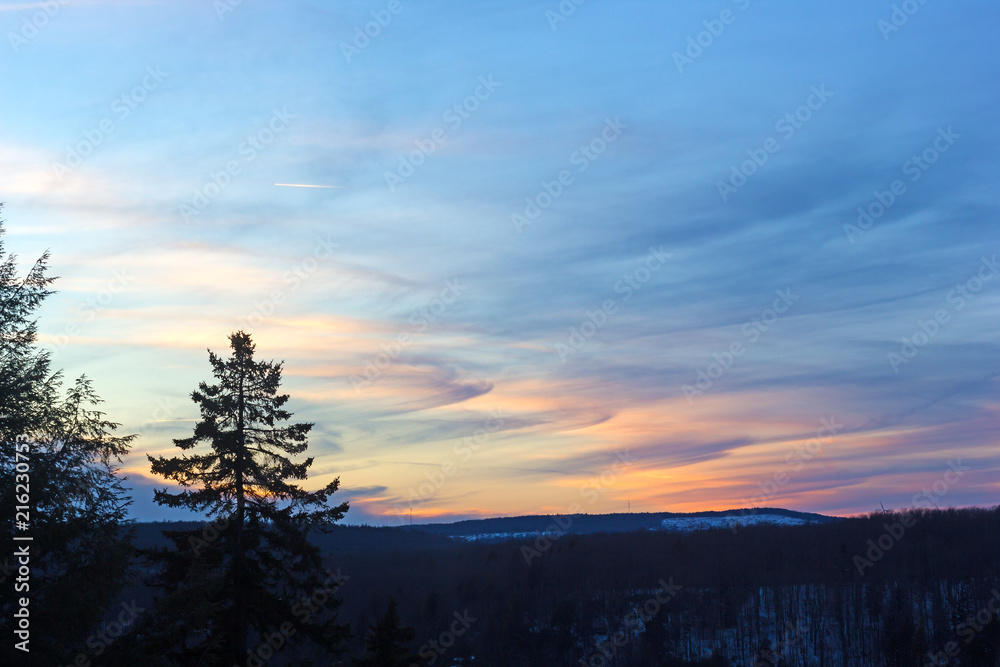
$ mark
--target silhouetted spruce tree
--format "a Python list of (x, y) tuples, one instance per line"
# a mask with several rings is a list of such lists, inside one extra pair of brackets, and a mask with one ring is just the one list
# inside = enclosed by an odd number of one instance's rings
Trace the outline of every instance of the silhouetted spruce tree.
[(216, 384), (201, 383), (191, 397), (202, 413), (192, 437), (173, 441), (184, 452), (206, 443), (209, 450), (170, 458), (149, 456), (152, 472), (187, 488), (177, 493), (157, 489), (154, 500), (161, 505), (204, 513), (214, 521), (194, 530), (165, 532), (176, 548), (147, 552), (159, 569), (151, 582), (166, 593), (149, 628), (146, 650), (176, 664), (247, 664), (249, 656), (257, 655), (263, 638), (285, 630), (287, 645), (304, 649), (309, 641), (331, 653), (341, 650), (340, 644), (349, 634), (348, 626), (337, 624), (333, 613), (340, 602), (332, 597), (315, 611), (307, 602), (319, 591), (337, 586), (322, 566), (322, 552), (307, 539), (314, 530), (325, 531), (348, 511), (348, 503), (328, 507), (328, 499), (339, 488), (339, 477), (317, 492), (308, 492), (290, 481), (305, 479), (313, 458), (295, 464), (290, 457), (305, 452), (311, 423), (286, 424), (293, 414), (283, 408), (290, 397), (278, 394), (283, 363), (255, 361), (252, 337), (241, 331), (230, 335), (232, 356), (224, 359), (208, 351)]
[(353, 660), (355, 667), (409, 667), (420, 659), (407, 646), (416, 638), (415, 629), (401, 626), (396, 600), (390, 596), (388, 607), (384, 615), (370, 629), (365, 641), (366, 657)]
[[(30, 629), (29, 654), (15, 648), (16, 639), (10, 632), (0, 646), (0, 664), (49, 665), (73, 663), (79, 653), (90, 654), (113, 639), (109, 636), (99, 637), (99, 627), (127, 581), (133, 556), (126, 509), (130, 503), (116, 470), (134, 436), (114, 437), (118, 425), (93, 407), (101, 402), (84, 376), (63, 395), (61, 372), (52, 371), (51, 352), (38, 348), (36, 311), (48, 295), (54, 278), (47, 276), (49, 253), (44, 253), (22, 279), (18, 272), (15, 256), (4, 253), (3, 224), (0, 220), (0, 521), (4, 553), (0, 578), (5, 593), (0, 604), (0, 614), (10, 622), (23, 596), (29, 599)], [(28, 547), (30, 579), (18, 581), (19, 550)], [(32, 537), (32, 541), (12, 541), (15, 535)], [(23, 515), (16, 514), (21, 505), (29, 507)]]

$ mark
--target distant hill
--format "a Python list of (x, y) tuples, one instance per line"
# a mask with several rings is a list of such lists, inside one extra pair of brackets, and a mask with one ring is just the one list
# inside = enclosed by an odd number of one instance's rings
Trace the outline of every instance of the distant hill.
[[(447, 548), (456, 540), (496, 542), (531, 537), (556, 529), (575, 534), (618, 533), (645, 530), (672, 530), (684, 532), (760, 524), (795, 525), (834, 522), (834, 517), (775, 508), (756, 508), (735, 510), (686, 513), (649, 513), (579, 514), (566, 516), (536, 515), (469, 520), (452, 523), (417, 524), (410, 526), (383, 527), (334, 525), (329, 533), (315, 535), (314, 540), (328, 556), (349, 553), (365, 553), (400, 550), (421, 550)], [(205, 524), (197, 522), (147, 522), (135, 524), (137, 532), (137, 546), (144, 548), (172, 546), (162, 534), (164, 530), (186, 530)]]
[(556, 517), (551, 515), (534, 515), (459, 521), (454, 523), (423, 524), (399, 527), (399, 531), (420, 532), (460, 539), (482, 541), (499, 541), (526, 537), (557, 529), (576, 534), (630, 532), (640, 530), (672, 530), (687, 531), (759, 524), (796, 525), (836, 521), (835, 517), (776, 508), (755, 508), (687, 513), (672, 513), (668, 512), (650, 513), (580, 514)]

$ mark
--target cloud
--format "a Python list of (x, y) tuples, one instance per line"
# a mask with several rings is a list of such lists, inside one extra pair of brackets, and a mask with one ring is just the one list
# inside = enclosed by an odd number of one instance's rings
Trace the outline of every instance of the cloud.
[[(40, 327), (49, 345), (78, 325), (57, 359), (68, 371), (93, 373), (117, 420), (145, 424), (157, 398), (189, 392), (207, 373), (203, 349), (223, 350), (228, 332), (251, 324), (261, 357), (285, 359), (285, 384), (300, 417), (317, 423), (312, 450), (323, 478), (338, 474), (354, 489), (359, 515), (374, 521), (498, 409), (505, 422), (426, 506), (437, 516), (523, 513), (564, 507), (619, 449), (635, 451), (638, 461), (591, 510), (617, 509), (624, 494), (648, 508), (719, 509), (739, 503), (830, 415), (845, 427), (775, 498), (795, 508), (843, 512), (868, 510), (882, 490), (900, 503), (950, 456), (967, 455), (981, 468), (952, 498), (989, 503), (994, 402), (999, 279), (957, 308), (947, 299), (996, 250), (997, 100), (993, 38), (999, 14), (969, 2), (927, 7), (888, 41), (876, 29), (884, 9), (856, 0), (836, 6), (751, 7), (682, 74), (671, 58), (709, 17), (698, 6), (639, 2), (584, 6), (554, 32), (532, 2), (410, 6), (348, 63), (339, 48), (369, 16), (363, 7), (243, 5), (223, 23), (206, 7), (173, 5), (140, 33), (96, 5), (76, 8), (80, 21), (54, 23), (10, 73), (9, 88), (21, 91), (5, 118), (18, 140), (0, 146), (0, 180), (11, 243), (28, 253), (51, 246), (62, 292), (48, 302)], [(59, 181), (51, 166), (135, 84), (136, 64), (160, 63), (171, 76), (79, 167)], [(897, 373), (886, 358), (942, 307), (953, 317)], [(235, 158), (241, 171), (199, 214), (185, 221), (177, 208)], [(384, 177), (444, 123), (449, 137), (393, 192)], [(907, 189), (853, 244), (844, 229), (899, 178)], [(503, 84), (456, 128), (443, 117), (486, 74)], [(239, 147), (284, 106), (297, 117), (251, 159)], [(961, 136), (914, 180), (903, 168), (949, 126)], [(781, 144), (724, 202), (718, 190), (770, 137)], [(124, 269), (136, 279), (88, 321), (79, 305), (100, 296), (113, 272)], [(693, 401), (683, 391), (736, 343), (746, 350)], [(618, 309), (565, 359), (557, 351), (610, 299)], [(777, 124), (800, 108), (817, 85), (833, 94), (790, 134)], [(593, 160), (579, 161), (610, 117), (629, 126)], [(671, 257), (637, 289), (624, 290), (651, 249), (661, 247)], [(544, 194), (552, 200), (519, 235), (510, 218)], [(448, 280), (468, 285), (455, 302), (427, 317)], [(88, 44), (87, 72), (63, 76), (62, 62)], [(141, 447), (163, 450), (179, 423), (164, 422)], [(793, 306), (772, 322), (769, 310), (782, 289), (796, 294)], [(412, 339), (387, 364), (379, 357), (402, 333)], [(573, 177), (557, 196), (547, 192), (564, 169)], [(348, 189), (274, 187), (275, 183), (334, 184)], [(320, 241), (337, 247), (320, 262), (314, 253)], [(378, 377), (357, 390), (355, 381), (374, 367)], [(28, 12), (37, 2), (3, 6)], [(177, 407), (167, 419), (190, 417)]]

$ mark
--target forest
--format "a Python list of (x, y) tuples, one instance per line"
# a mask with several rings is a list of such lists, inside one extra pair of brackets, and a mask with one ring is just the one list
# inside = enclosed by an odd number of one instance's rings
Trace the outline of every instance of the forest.
[[(383, 621), (390, 604), (395, 605), (399, 628), (413, 631), (398, 643), (410, 651), (410, 665), (770, 665), (995, 665), (1000, 652), (1000, 558), (1000, 508), (881, 513), (806, 526), (752, 526), (738, 530), (718, 529), (680, 534), (649, 530), (564, 535), (542, 552), (534, 537), (483, 545), (457, 541), (413, 529), (340, 526), (315, 538), (326, 556), (327, 568), (343, 576), (341, 616), (354, 629), (347, 654), (362, 654), (368, 629)], [(160, 534), (172, 524), (140, 523), (138, 541), (143, 547), (164, 542)], [(146, 604), (151, 598), (150, 590), (138, 585), (122, 596)], [(455, 618), (476, 619), (465, 632), (450, 634)], [(348, 657), (330, 664), (352, 664)]]

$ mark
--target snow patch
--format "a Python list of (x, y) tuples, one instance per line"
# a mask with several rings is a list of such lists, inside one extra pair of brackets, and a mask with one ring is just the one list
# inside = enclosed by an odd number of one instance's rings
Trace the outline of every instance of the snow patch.
[(772, 514), (742, 514), (736, 515), (705, 517), (668, 518), (661, 521), (661, 530), (687, 532), (711, 529), (741, 527), (764, 524), (793, 526), (806, 524), (811, 522), (803, 518)]

